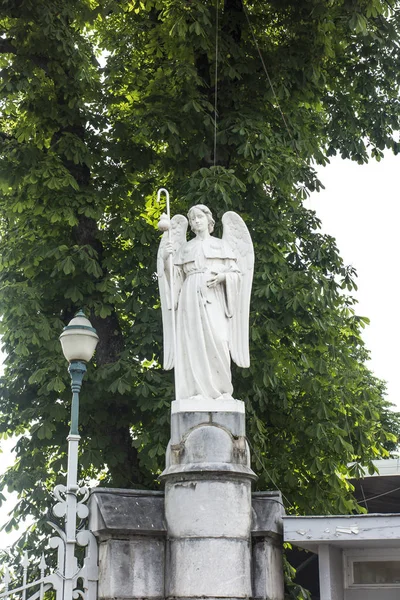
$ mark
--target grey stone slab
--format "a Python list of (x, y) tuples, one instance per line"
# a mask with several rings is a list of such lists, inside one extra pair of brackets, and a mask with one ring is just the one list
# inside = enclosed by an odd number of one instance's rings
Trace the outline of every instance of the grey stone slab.
[(231, 435), (222, 428), (214, 426), (206, 425), (198, 427), (191, 431), (185, 440), (184, 445), (181, 462), (188, 463), (214, 463), (218, 462), (227, 463), (237, 462), (233, 460), (233, 446), (234, 442)]
[(235, 436), (229, 431), (221, 426), (209, 423), (196, 426), (189, 431), (179, 444), (174, 444), (170, 442), (167, 449), (166, 468), (160, 477), (161, 480), (171, 475), (186, 472), (208, 472), (229, 471), (246, 474), (255, 479), (255, 475), (250, 468), (250, 453), (247, 441), (243, 436)]
[(171, 414), (171, 444), (175, 445), (181, 443), (191, 430), (201, 425), (212, 424), (216, 425), (225, 429), (235, 437), (245, 436), (245, 416), (244, 412), (203, 411), (201, 412), (176, 412)]
[(245, 423), (245, 414), (237, 412), (214, 412), (210, 414), (212, 423), (223, 427), (230, 431), (233, 436), (237, 437), (241, 437), (246, 435)]
[(282, 501), (281, 493), (276, 491), (267, 491), (263, 492), (256, 492), (252, 494), (252, 536), (267, 536), (274, 537), (281, 541), (283, 534), (283, 518), (285, 511)]
[(137, 599), (141, 598), (158, 599), (164, 598), (164, 575), (165, 553), (165, 540), (144, 536), (133, 538), (129, 540), (108, 540), (101, 543), (99, 547), (99, 581), (98, 596), (100, 600), (117, 599)]
[(166, 596), (171, 597), (214, 598), (251, 598), (250, 548), (248, 543), (244, 540), (221, 538), (207, 539), (190, 538), (177, 540), (168, 540), (167, 553), (167, 568), (168, 578)]
[(91, 493), (89, 508), (90, 513), (89, 526), (94, 535), (102, 537), (109, 537), (121, 534), (126, 536), (135, 535), (149, 535), (164, 534), (166, 530), (164, 519), (164, 492), (96, 488)]
[(90, 502), (90, 527), (99, 540), (99, 559), (100, 565), (99, 600), (128, 600), (174, 598), (191, 599), (203, 596), (208, 600), (226, 598), (241, 600), (252, 596), (258, 600), (282, 600), (283, 579), (281, 542), (282, 538), (282, 517), (284, 513), (280, 492), (258, 492), (251, 495), (251, 479), (254, 474), (247, 466), (231, 463), (207, 463), (174, 465), (166, 480), (165, 512), (168, 523), (168, 540), (164, 518), (164, 492), (97, 488), (92, 492)]
[(258, 537), (253, 539), (252, 562), (253, 586), (253, 600), (284, 600), (283, 552), (281, 543), (278, 545), (275, 541), (270, 538), (264, 538)]
[(236, 478), (256, 480), (257, 476), (250, 468), (244, 465), (231, 464), (227, 463), (193, 463), (189, 464), (184, 464), (172, 465), (165, 470), (159, 477), (160, 481), (165, 481), (171, 479), (178, 481), (183, 480), (187, 481), (198, 480), (201, 478), (212, 478), (210, 479), (220, 478), (227, 480)]
[(251, 515), (251, 482), (237, 480), (231, 481), (209, 480), (167, 484), (165, 500), (165, 514), (168, 525), (168, 536), (173, 537), (239, 537), (248, 540), (250, 535)]
[(211, 421), (211, 415), (207, 412), (180, 412), (171, 414), (171, 444), (180, 444), (189, 431), (198, 426), (210, 423)]
[(284, 600), (283, 553), (283, 531), (282, 518), (285, 513), (280, 492), (274, 491), (252, 493), (252, 561), (253, 595), (254, 600)]

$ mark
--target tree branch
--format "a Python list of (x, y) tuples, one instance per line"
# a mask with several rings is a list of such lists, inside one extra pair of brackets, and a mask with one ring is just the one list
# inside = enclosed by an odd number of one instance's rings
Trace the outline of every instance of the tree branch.
[(6, 38), (0, 38), (0, 53), (17, 54), (17, 50), (15, 46), (13, 45), (11, 40)]
[(25, 55), (21, 52), (13, 45), (12, 40), (5, 38), (0, 38), (0, 54), (12, 54), (20, 56), (23, 56), (34, 63), (37, 66), (43, 70), (47, 75), (49, 74), (48, 67), (48, 59), (43, 57), (27, 54)]

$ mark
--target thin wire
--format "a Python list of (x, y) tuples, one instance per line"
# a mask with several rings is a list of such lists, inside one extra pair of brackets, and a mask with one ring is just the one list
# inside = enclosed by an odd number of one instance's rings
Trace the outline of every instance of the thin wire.
[(216, 166), (217, 154), (217, 115), (218, 93), (218, 64), (219, 42), (219, 0), (216, 0), (216, 23), (215, 46), (215, 73), (214, 96), (214, 167)]
[(366, 502), (368, 502), (365, 496), (363, 485), (360, 482), (360, 487), (362, 492), (363, 498), (362, 502), (365, 503), (367, 510), (369, 511), (368, 503)]
[(357, 500), (357, 502), (362, 503), (366, 503), (369, 501), (388, 495), (400, 490), (400, 487), (397, 487), (386, 492), (370, 497), (369, 497), (364, 500)]
[[(281, 116), (287, 131), (292, 142), (295, 143), (283, 112), (280, 106), (278, 98), (273, 85), (272, 81), (270, 77), (264, 60), (260, 49), (255, 36), (254, 31), (249, 18), (247, 10), (243, 3), (243, 9), (253, 40), (258, 52), (262, 65), (271, 89), (276, 103)], [(294, 146), (296, 153), (298, 153), (296, 146)]]
[(258, 454), (255, 450), (250, 441), (247, 437), (246, 439), (253, 454), (257, 460), (260, 466), (266, 474), (271, 481), (275, 488), (280, 492), (282, 496), (286, 501), (288, 506), (289, 506), (294, 509), (295, 508), (294, 506), (285, 495), (279, 488), (274, 480), (268, 471), (263, 462)]

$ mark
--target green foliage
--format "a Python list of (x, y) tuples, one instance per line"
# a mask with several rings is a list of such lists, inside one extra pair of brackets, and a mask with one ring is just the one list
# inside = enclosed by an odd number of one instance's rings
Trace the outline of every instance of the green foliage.
[[(18, 492), (20, 499), (13, 518), (42, 514), (53, 485), (64, 480), (70, 394), (66, 367), (57, 337), (76, 310), (84, 306), (101, 339), (82, 391), (80, 421), (82, 440), (81, 477), (120, 487), (156, 487), (169, 435), (169, 405), (173, 395), (172, 374), (161, 371), (161, 319), (155, 267), (159, 236), (155, 226), (162, 208), (156, 205), (155, 189), (166, 185), (173, 200), (173, 214), (199, 202), (212, 206), (218, 221), (227, 208), (240, 212), (251, 230), (257, 255), (251, 314), (251, 369), (234, 369), (235, 395), (247, 403), (249, 436), (260, 488), (280, 487), (290, 511), (311, 513), (346, 512), (356, 509), (348, 480), (362, 464), (373, 470), (372, 460), (387, 455), (386, 444), (394, 441), (398, 429), (383, 398), (384, 386), (366, 368), (367, 353), (360, 334), (367, 320), (354, 313), (355, 272), (344, 265), (333, 238), (319, 233), (319, 220), (302, 203), (310, 192), (321, 187), (312, 163), (325, 164), (334, 153), (365, 163), (369, 151), (379, 160), (384, 148), (400, 149), (392, 136), (399, 127), (399, 3), (376, 0), (329, 2), (293, 0), (263, 2), (228, 0), (221, 4), (218, 67), (217, 155), (214, 160), (215, 3), (208, 0), (108, 0), (0, 0), (0, 67), (2, 71), (0, 133), (0, 290), (1, 334), (7, 357), (0, 398), (0, 433), (18, 433), (17, 462), (3, 477), (1, 485)], [(261, 51), (273, 88), (269, 82), (257, 50)]]
[[(295, 583), (294, 580), (296, 576), (296, 569), (290, 564), (285, 555), (283, 557), (283, 566), (285, 586), (285, 599), (290, 600), (312, 600), (310, 592), (298, 584)], [(286, 546), (290, 546), (290, 544), (283, 544)]]

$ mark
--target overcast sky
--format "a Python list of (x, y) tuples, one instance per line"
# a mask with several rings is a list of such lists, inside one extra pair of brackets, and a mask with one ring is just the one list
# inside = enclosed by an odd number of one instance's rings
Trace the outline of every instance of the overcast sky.
[(322, 221), (323, 231), (336, 237), (339, 250), (346, 264), (356, 267), (358, 291), (354, 294), (358, 300), (357, 313), (370, 318), (371, 324), (364, 331), (363, 337), (371, 353), (370, 367), (376, 376), (387, 381), (388, 399), (400, 408), (400, 371), (398, 347), (400, 340), (399, 298), (400, 294), (399, 273), (399, 255), (400, 237), (399, 232), (400, 210), (398, 185), (400, 169), (400, 155), (395, 157), (391, 152), (379, 163), (374, 160), (363, 166), (337, 158), (332, 159), (330, 165), (320, 169), (320, 178), (326, 189), (313, 195), (308, 205), (315, 210)]
[[(352, 264), (358, 271), (358, 291), (356, 295), (359, 302), (357, 309), (358, 314), (369, 317), (372, 323), (365, 331), (364, 338), (371, 353), (370, 367), (378, 377), (388, 382), (388, 399), (400, 408), (400, 371), (398, 346), (400, 337), (399, 298), (399, 252), (400, 238), (399, 234), (400, 208), (398, 200), (398, 186), (400, 167), (400, 158), (388, 153), (384, 160), (379, 163), (372, 161), (367, 165), (360, 166), (354, 163), (335, 158), (329, 166), (320, 170), (320, 178), (326, 189), (313, 195), (307, 205), (316, 210), (323, 223), (323, 231), (335, 237), (341, 254), (346, 264)], [(12, 443), (1, 443), (5, 450), (1, 457), (0, 465), (3, 470), (11, 460), (9, 450)], [(5, 548), (14, 539), (14, 535), (6, 536), (0, 533), (0, 548)], [(5, 510), (0, 508), (0, 524), (5, 521)], [(11, 508), (11, 500), (7, 509)]]

